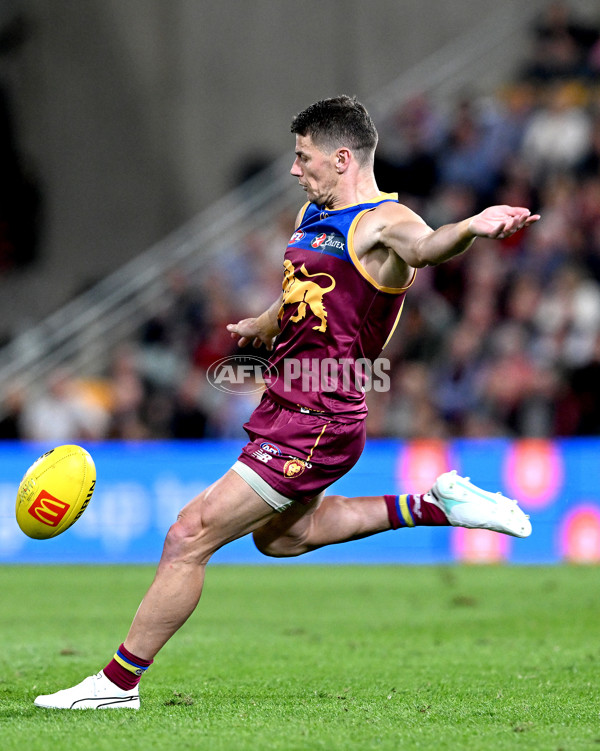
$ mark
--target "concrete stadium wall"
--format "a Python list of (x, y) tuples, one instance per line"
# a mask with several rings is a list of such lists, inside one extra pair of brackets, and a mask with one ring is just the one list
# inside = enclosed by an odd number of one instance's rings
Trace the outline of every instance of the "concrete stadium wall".
[[(45, 218), (41, 259), (33, 269), (0, 280), (0, 330), (19, 331), (65, 301), (80, 287), (112, 271), (228, 190), (249, 158), (270, 159), (291, 148), (290, 117), (316, 98), (348, 91), (366, 100), (381, 87), (498, 8), (497, 0), (455, 0), (449, 4), (430, 0), (265, 0), (208, 2), (204, 0), (11, 0), (13, 8), (22, 7), (30, 21), (30, 34), (22, 49), (0, 63), (0, 77), (9, 86), (22, 150), (39, 176), (45, 198)], [(525, 51), (527, 29), (516, 2), (509, 2), (515, 9), (515, 34), (510, 47), (484, 71), (474, 69), (471, 84), (493, 86)]]

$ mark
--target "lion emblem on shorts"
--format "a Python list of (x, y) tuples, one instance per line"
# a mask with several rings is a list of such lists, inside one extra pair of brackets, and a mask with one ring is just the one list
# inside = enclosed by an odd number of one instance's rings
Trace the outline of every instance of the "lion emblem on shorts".
[[(303, 263), (299, 270), (306, 279), (299, 279), (295, 276), (296, 270), (290, 260), (284, 259), (283, 299), (278, 314), (278, 319), (282, 318), (285, 305), (298, 304), (297, 312), (289, 319), (295, 323), (305, 318), (308, 310), (319, 319), (320, 324), (312, 327), (315, 331), (325, 332), (327, 328), (327, 312), (323, 303), (323, 296), (335, 288), (336, 282), (332, 276), (323, 272), (312, 274), (308, 273)], [(315, 281), (310, 281), (318, 277), (326, 277), (331, 282), (329, 286), (323, 287)]]
[(304, 471), (307, 465), (306, 462), (298, 458), (293, 458), (287, 461), (286, 461), (283, 468), (283, 472), (286, 477), (290, 478), (301, 475)]

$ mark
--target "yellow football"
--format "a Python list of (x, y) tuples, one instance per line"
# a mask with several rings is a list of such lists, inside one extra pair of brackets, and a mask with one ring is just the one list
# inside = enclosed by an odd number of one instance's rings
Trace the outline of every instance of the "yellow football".
[(26, 472), (19, 486), (16, 502), (16, 516), (19, 527), (28, 536), (35, 539), (46, 539), (54, 537), (65, 531), (82, 515), (92, 496), (96, 481), (96, 468), (91, 455), (79, 445), (62, 445), (50, 450), (37, 459)]

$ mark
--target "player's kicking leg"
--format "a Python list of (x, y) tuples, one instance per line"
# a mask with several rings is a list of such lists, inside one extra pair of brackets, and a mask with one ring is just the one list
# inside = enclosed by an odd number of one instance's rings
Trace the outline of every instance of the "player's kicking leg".
[(138, 709), (140, 705), (138, 683), (160, 649), (183, 624), (195, 609), (201, 595), (206, 564), (213, 553), (225, 544), (251, 532), (265, 523), (277, 513), (235, 472), (229, 471), (226, 475), (188, 504), (183, 510), (167, 535), (162, 556), (154, 579), (136, 614), (126, 639), (108, 665), (101, 671), (73, 687), (48, 695), (38, 696), (34, 703), (40, 707), (62, 709), (108, 708), (125, 708)]
[(486, 529), (517, 537), (528, 537), (532, 530), (529, 518), (514, 501), (499, 493), (492, 493), (479, 488), (453, 471), (439, 476), (428, 493), (349, 498), (331, 495), (317, 498), (308, 508), (295, 505), (254, 532), (254, 540), (259, 550), (268, 556), (279, 557), (296, 556), (327, 545), (363, 538), (386, 530), (418, 526), (455, 526)]

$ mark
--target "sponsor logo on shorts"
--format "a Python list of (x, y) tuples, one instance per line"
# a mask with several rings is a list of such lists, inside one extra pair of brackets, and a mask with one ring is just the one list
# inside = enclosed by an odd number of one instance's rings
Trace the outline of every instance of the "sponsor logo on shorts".
[(252, 454), (253, 457), (262, 462), (266, 464), (270, 462), (273, 458), (273, 455), (261, 449), (256, 449)]
[(264, 442), (260, 444), (260, 448), (269, 453), (275, 455), (280, 455), (281, 451), (275, 444), (268, 442)]
[(311, 464), (301, 459), (293, 457), (284, 463), (283, 473), (286, 477), (290, 478), (299, 476), (304, 472), (306, 468), (310, 468)]

